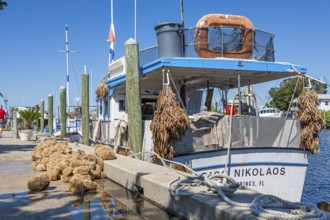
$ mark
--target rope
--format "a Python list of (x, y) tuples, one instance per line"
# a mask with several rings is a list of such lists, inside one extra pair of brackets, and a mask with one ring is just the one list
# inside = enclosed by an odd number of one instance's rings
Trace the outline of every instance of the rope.
[[(298, 86), (299, 80), (301, 78), (298, 78), (293, 92), (289, 105), (287, 112), (287, 114), (285, 118), (286, 119), (287, 119), (291, 106), (294, 96), (296, 92), (296, 90)], [(303, 84), (304, 86), (304, 83)]]
[[(326, 219), (326, 216), (315, 206), (311, 204), (300, 202), (290, 202), (277, 197), (273, 195), (263, 195), (254, 199), (251, 204), (250, 211), (254, 214), (267, 219), (276, 220), (280, 220), (285, 219), (290, 220), (313, 219)], [(279, 208), (283, 209), (290, 210), (292, 211), (290, 213), (286, 212), (267, 209), (265, 208)]]
[(131, 157), (133, 157), (137, 159), (140, 159), (137, 156), (141, 154), (147, 154), (147, 153), (155, 155), (157, 159), (159, 159), (163, 166), (174, 171), (179, 173), (178, 170), (172, 168), (165, 163), (165, 162), (173, 164), (181, 165), (182, 166), (192, 174), (193, 175), (186, 175), (188, 174), (184, 172), (180, 172), (181, 175), (184, 175), (189, 178), (195, 178), (200, 176), (193, 170), (189, 167), (182, 163), (170, 160), (165, 159), (163, 158), (158, 154), (152, 151), (146, 151), (135, 153), (134, 152), (130, 150), (130, 153), (132, 153)]
[[(197, 186), (204, 185), (214, 192), (215, 192), (227, 203), (233, 206), (249, 208), (252, 213), (256, 215), (267, 219), (274, 220), (298, 220), (302, 219), (317, 220), (321, 220), (326, 219), (326, 216), (315, 206), (311, 204), (300, 202), (291, 202), (280, 198), (273, 195), (260, 195), (255, 198), (251, 203), (246, 203), (236, 202), (227, 197), (233, 196), (237, 189), (248, 190), (252, 191), (257, 193), (258, 192), (250, 188), (241, 186), (232, 178), (226, 175), (222, 174), (217, 174), (213, 175), (204, 177), (204, 181), (201, 181), (196, 177), (191, 184), (185, 183), (184, 184), (180, 183), (178, 185), (179, 187), (173, 192), (171, 192), (172, 185), (177, 181), (181, 179), (179, 178), (171, 182), (169, 187), (171, 195), (178, 196), (188, 196), (200, 194), (206, 194), (202, 192), (192, 192), (182, 191), (188, 186)], [(275, 208), (281, 209), (281, 211), (273, 210)], [(291, 211), (286, 213), (284, 210)]]
[[(233, 111), (235, 100), (235, 98), (237, 94), (233, 97), (233, 99), (232, 100), (230, 114), (230, 123), (229, 128), (228, 143), (227, 154), (225, 166), (224, 171), (224, 173), (228, 174), (228, 166), (230, 157), (230, 153), (232, 142), (232, 125)], [(240, 104), (240, 99), (239, 101), (239, 106)]]
[(185, 107), (181, 98), (181, 96), (176, 86), (172, 76), (169, 69), (168, 71), (167, 69), (167, 72), (172, 82), (172, 84), (176, 92), (177, 97), (183, 109), (185, 110), (186, 114), (187, 114)]

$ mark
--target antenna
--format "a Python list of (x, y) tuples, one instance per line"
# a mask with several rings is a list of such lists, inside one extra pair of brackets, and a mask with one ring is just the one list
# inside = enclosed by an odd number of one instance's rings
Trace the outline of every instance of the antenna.
[(136, 30), (136, 22), (137, 12), (136, 8), (137, 10), (136, 0), (134, 0), (134, 39), (137, 40), (136, 32), (137, 28)]
[(67, 83), (67, 92), (66, 90), (67, 95), (66, 100), (67, 98), (67, 106), (70, 106), (70, 95), (69, 78), (69, 53), (77, 53), (80, 51), (69, 50), (69, 46), (68, 33), (68, 26), (66, 23), (65, 35), (66, 33), (66, 49), (64, 50), (55, 50), (58, 52), (65, 52), (66, 54), (66, 67)]

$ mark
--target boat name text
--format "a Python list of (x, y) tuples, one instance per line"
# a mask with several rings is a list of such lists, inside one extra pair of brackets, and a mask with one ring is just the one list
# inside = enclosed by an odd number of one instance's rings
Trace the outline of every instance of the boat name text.
[(266, 169), (260, 168), (251, 168), (235, 169), (234, 172), (234, 177), (242, 177), (255, 176), (259, 176), (278, 175), (285, 175), (286, 169), (285, 171), (285, 167), (270, 167)]

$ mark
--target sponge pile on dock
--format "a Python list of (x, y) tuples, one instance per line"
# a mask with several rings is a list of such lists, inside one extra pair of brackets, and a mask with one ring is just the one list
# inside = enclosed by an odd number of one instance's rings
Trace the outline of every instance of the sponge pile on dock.
[(109, 160), (116, 159), (116, 156), (110, 147), (106, 145), (96, 145), (93, 153), (86, 154), (84, 151), (79, 150), (73, 154), (71, 146), (70, 148), (67, 143), (61, 143), (54, 140), (47, 140), (41, 143), (40, 143), (33, 149), (31, 158), (32, 162), (32, 169), (36, 171), (47, 172), (38, 176), (30, 178), (28, 181), (28, 188), (33, 191), (38, 191), (46, 189), (49, 185), (46, 184), (48, 178), (50, 182), (60, 180), (64, 183), (69, 183), (69, 190), (73, 193), (81, 193), (88, 191), (96, 190), (98, 186), (95, 180), (106, 177), (103, 171), (103, 160)]

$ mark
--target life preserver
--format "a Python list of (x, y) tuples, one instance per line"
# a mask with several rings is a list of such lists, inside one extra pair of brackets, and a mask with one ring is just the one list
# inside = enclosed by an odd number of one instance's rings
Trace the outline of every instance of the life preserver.
[(208, 43), (208, 33), (210, 25), (211, 26), (235, 27), (239, 27), (242, 35), (241, 50), (223, 51), (223, 57), (230, 58), (234, 58), (247, 59), (251, 57), (253, 50), (253, 32), (254, 26), (252, 22), (247, 18), (243, 16), (230, 15), (222, 14), (209, 14), (204, 16), (197, 22), (194, 35), (194, 44), (195, 50), (199, 57), (206, 58), (213, 58), (222, 56), (221, 50), (214, 50), (209, 48)]

